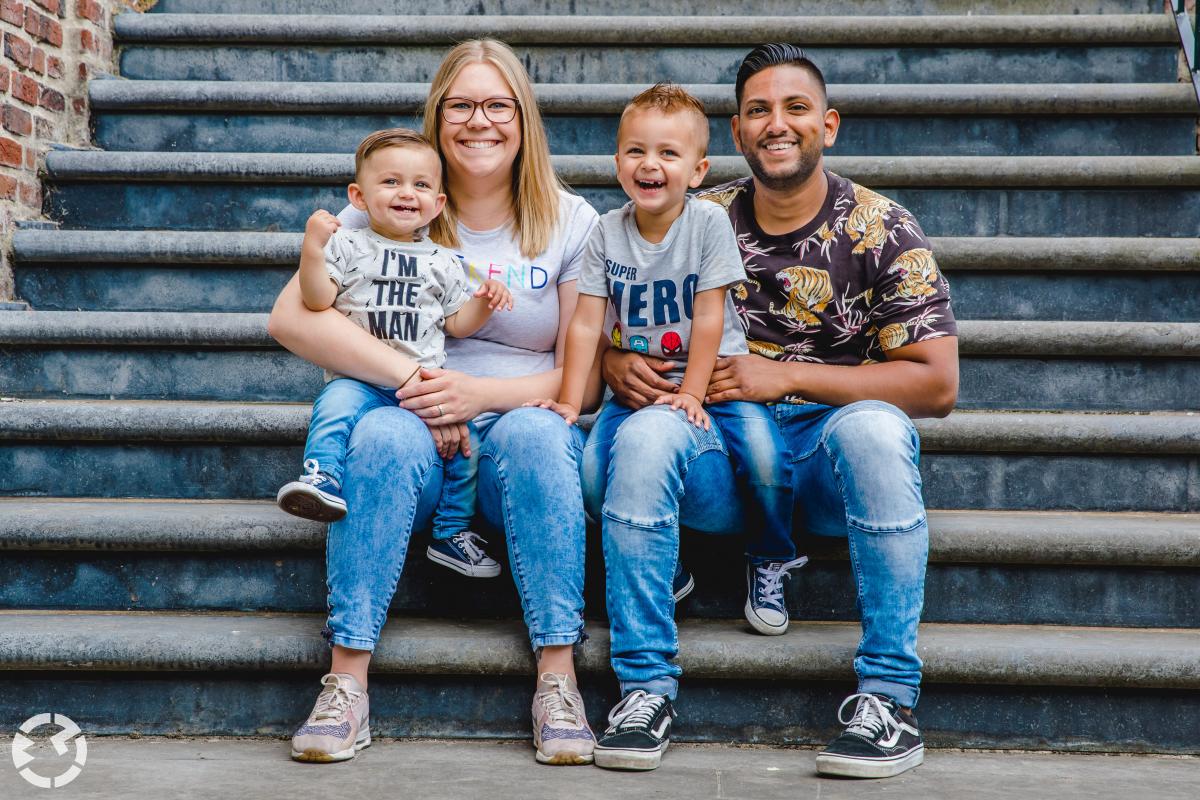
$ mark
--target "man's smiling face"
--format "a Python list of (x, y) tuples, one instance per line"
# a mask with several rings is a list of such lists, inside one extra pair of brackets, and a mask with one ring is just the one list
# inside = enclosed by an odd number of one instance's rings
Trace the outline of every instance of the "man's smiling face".
[(820, 165), (823, 150), (835, 143), (840, 119), (836, 111), (826, 108), (827, 101), (821, 86), (807, 69), (792, 63), (763, 69), (746, 81), (738, 113), (732, 120), (733, 138), (738, 151), (744, 155), (756, 179), (766, 188), (778, 191), (800, 188)]

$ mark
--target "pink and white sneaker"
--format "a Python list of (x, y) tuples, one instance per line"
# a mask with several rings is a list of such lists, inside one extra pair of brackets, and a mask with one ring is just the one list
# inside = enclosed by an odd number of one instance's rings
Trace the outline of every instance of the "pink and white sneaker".
[(293, 735), (290, 754), (294, 760), (306, 762), (334, 762), (353, 759), (358, 751), (371, 745), (368, 694), (352, 675), (341, 673), (329, 673), (321, 679), (323, 687), (307, 720)]

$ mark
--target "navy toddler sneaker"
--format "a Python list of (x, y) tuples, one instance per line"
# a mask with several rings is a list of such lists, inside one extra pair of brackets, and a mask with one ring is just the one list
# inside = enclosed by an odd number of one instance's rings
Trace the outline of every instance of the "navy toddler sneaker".
[(694, 579), (691, 573), (684, 570), (681, 561), (677, 561), (672, 582), (672, 589), (674, 598), (677, 603), (681, 601), (693, 591), (695, 584)]
[[(838, 712), (839, 722), (848, 726), (827, 748), (816, 756), (816, 769), (819, 774), (861, 778), (885, 778), (900, 774), (923, 763), (923, 742), (915, 717), (901, 708), (893, 699), (883, 695), (859, 693), (846, 698)], [(857, 700), (853, 716), (847, 722), (843, 717), (844, 708)]]
[(435, 540), (427, 549), (427, 556), (432, 561), (469, 577), (487, 578), (499, 576), (501, 569), (500, 564), (485, 553), (479, 545), (488, 543), (481, 537), (472, 531), (464, 531), (444, 540)]
[(332, 522), (340, 519), (346, 514), (347, 506), (342, 496), (339, 485), (327, 474), (321, 472), (318, 460), (310, 459), (304, 462), (306, 473), (295, 480), (284, 485), (277, 494), (277, 505), (287, 513), (300, 517), (321, 522)]
[(790, 570), (804, 566), (809, 560), (803, 556), (790, 561), (770, 561), (756, 564), (753, 560), (747, 560), (747, 575), (748, 593), (744, 611), (745, 618), (755, 630), (764, 635), (781, 635), (788, 629), (789, 619), (784, 599), (782, 581), (784, 577), (790, 577)]

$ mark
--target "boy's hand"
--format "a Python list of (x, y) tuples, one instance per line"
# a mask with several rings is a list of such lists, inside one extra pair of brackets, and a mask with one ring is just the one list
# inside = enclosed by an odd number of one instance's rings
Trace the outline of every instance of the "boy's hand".
[(443, 459), (448, 461), (457, 453), (461, 451), (464, 457), (470, 457), (470, 433), (465, 423), (430, 428), (438, 453)]
[(566, 403), (561, 403), (557, 401), (549, 399), (542, 399), (524, 403), (523, 407), (539, 407), (548, 409), (559, 415), (569, 424), (574, 424), (578, 419), (581, 413), (579, 408)]
[(341, 222), (332, 214), (326, 210), (320, 209), (313, 213), (309, 218), (306, 224), (303, 246), (310, 245), (323, 250), (330, 238), (341, 226)]
[(511, 310), (513, 306), (512, 296), (507, 286), (494, 279), (488, 279), (482, 283), (472, 296), (477, 297), (488, 297), (488, 310)]
[(692, 395), (681, 391), (676, 394), (661, 396), (655, 401), (654, 405), (666, 404), (676, 409), (683, 409), (690, 423), (707, 431), (711, 426), (709, 415), (703, 408), (701, 400)]

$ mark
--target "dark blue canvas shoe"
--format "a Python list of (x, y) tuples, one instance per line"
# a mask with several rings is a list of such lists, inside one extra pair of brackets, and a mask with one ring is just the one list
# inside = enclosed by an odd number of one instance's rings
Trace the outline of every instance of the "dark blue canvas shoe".
[[(816, 767), (818, 774), (857, 778), (883, 778), (895, 776), (923, 763), (923, 742), (915, 717), (903, 709), (892, 699), (883, 695), (859, 693), (846, 698), (839, 710), (839, 721), (847, 727), (827, 748), (816, 756)], [(843, 711), (852, 703), (857, 704), (850, 720), (844, 720)]]
[(427, 557), (432, 561), (469, 577), (487, 578), (499, 576), (501, 569), (500, 564), (486, 554), (480, 546), (487, 541), (472, 531), (464, 531), (444, 540), (435, 540), (427, 549)]
[(670, 699), (663, 695), (651, 695), (642, 690), (634, 690), (614, 707), (609, 715), (609, 726), (596, 744), (593, 752), (595, 765), (607, 769), (638, 770), (652, 770), (659, 766), (663, 754), (669, 746), (671, 728), (676, 715)]
[(284, 485), (277, 494), (277, 504), (285, 512), (303, 518), (323, 522), (333, 522), (345, 516), (347, 508), (338, 484), (329, 476), (321, 472), (318, 461), (311, 459), (304, 462), (306, 473), (295, 480)]
[(672, 585), (673, 595), (676, 603), (680, 602), (693, 591), (695, 584), (692, 574), (683, 569), (681, 561), (677, 561), (673, 578)]
[(745, 618), (756, 631), (765, 635), (779, 635), (785, 633), (790, 623), (784, 597), (782, 581), (786, 577), (790, 577), (790, 570), (801, 567), (808, 562), (808, 558), (803, 556), (789, 561), (769, 561), (758, 563), (752, 559), (747, 559), (747, 599), (744, 609)]

